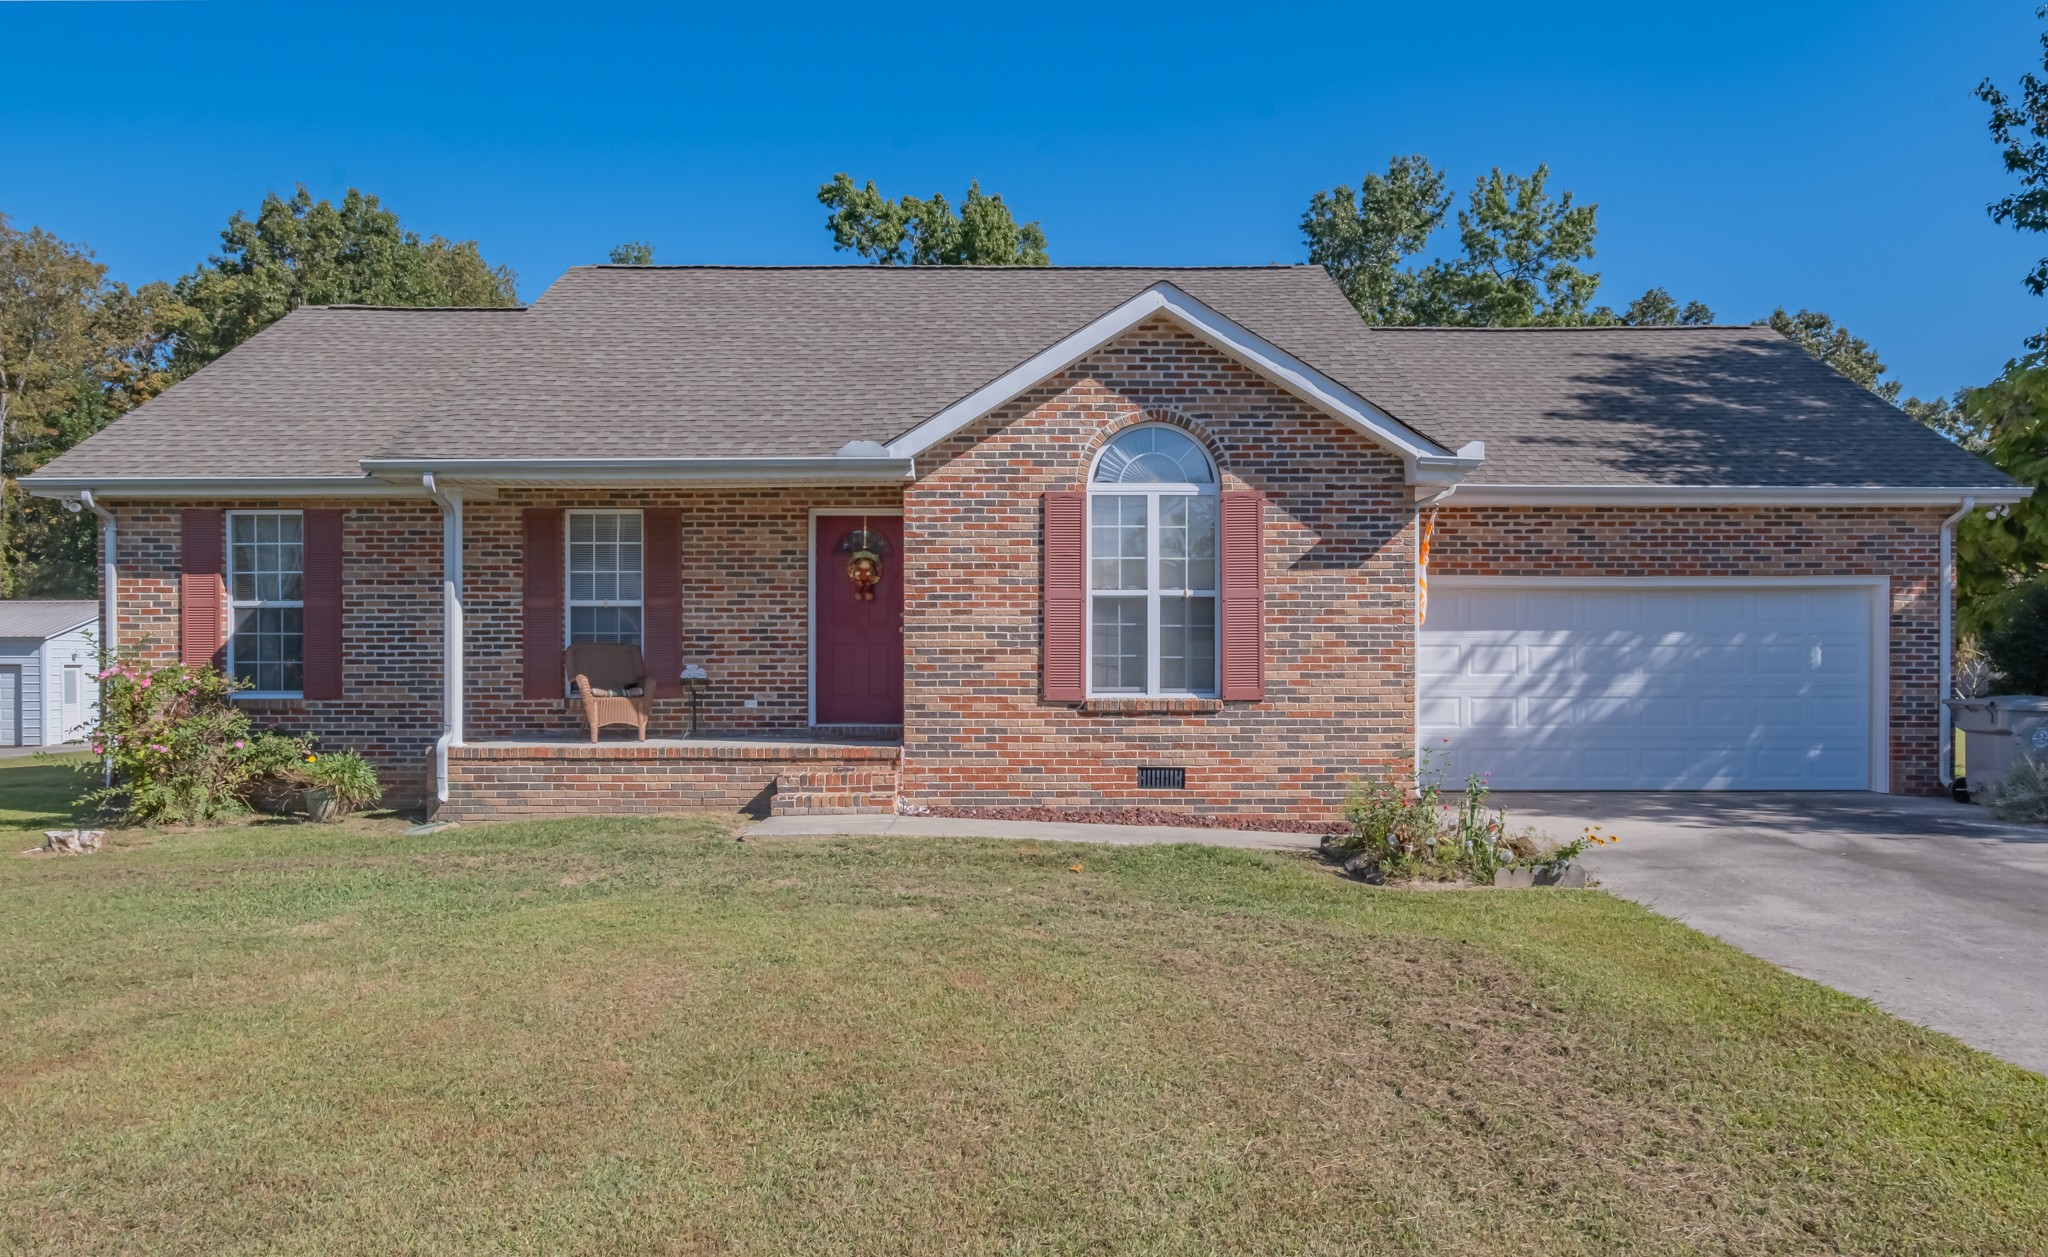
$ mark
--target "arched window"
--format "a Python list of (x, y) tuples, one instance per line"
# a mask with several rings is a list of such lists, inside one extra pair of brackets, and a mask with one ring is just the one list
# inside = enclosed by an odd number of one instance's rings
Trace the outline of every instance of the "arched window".
[(1153, 424), (1132, 428), (1116, 436), (1099, 454), (1089, 483), (1088, 574), (1089, 691), (1101, 695), (1215, 695), (1217, 691), (1218, 489), (1216, 470), (1198, 442), (1174, 427)]

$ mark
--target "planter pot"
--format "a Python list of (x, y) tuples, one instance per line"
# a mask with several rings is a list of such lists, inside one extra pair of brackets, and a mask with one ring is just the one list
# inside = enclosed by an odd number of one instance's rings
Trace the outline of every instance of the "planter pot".
[(1583, 866), (1574, 862), (1555, 872), (1545, 869), (1529, 867), (1496, 870), (1493, 885), (1500, 888), (1533, 888), (1537, 887), (1584, 888), (1587, 883), (1587, 875)]
[(307, 789), (302, 792), (305, 811), (310, 820), (323, 823), (334, 822), (340, 818), (341, 812), (339, 804), (331, 791), (318, 789)]

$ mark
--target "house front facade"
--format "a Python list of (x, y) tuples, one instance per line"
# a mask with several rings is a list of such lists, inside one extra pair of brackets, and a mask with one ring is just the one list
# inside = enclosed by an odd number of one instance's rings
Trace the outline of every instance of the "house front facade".
[[(529, 308), (507, 311), (303, 308), (26, 480), (32, 492), (73, 500), (102, 519), (104, 612), (124, 647), (228, 668), (258, 718), (370, 756), (393, 790), (455, 818), (575, 811), (1127, 808), (1327, 822), (1359, 776), (1406, 772), (1423, 746), (1433, 770), (1521, 788), (1933, 790), (1942, 784), (1948, 533), (1957, 514), (2024, 495), (1999, 474), (1760, 328), (1456, 330), (1367, 328), (1316, 268), (583, 268), (571, 271)], [(648, 740), (588, 740), (566, 695), (565, 647), (619, 641), (642, 651), (654, 700)]]

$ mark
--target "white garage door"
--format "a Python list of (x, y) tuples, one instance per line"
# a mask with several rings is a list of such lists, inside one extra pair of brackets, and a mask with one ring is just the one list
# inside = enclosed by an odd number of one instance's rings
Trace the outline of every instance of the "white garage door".
[(1871, 586), (1510, 586), (1433, 581), (1427, 621), (1418, 640), (1418, 734), (1449, 782), (1488, 772), (1494, 789), (1742, 790), (1883, 788), (1872, 767), (1875, 589)]

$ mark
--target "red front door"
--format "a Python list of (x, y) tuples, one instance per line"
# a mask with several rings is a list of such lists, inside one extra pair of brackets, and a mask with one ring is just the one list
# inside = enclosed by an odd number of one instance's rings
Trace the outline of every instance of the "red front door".
[(903, 532), (901, 516), (833, 515), (816, 518), (813, 605), (815, 629), (815, 722), (821, 725), (901, 725), (903, 718)]

